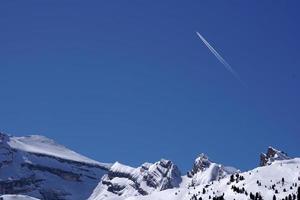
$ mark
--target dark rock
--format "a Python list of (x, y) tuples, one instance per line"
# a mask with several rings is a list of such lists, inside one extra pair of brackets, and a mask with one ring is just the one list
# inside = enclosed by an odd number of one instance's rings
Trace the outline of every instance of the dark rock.
[(284, 160), (291, 159), (285, 152), (278, 150), (272, 147), (268, 147), (267, 153), (261, 153), (260, 158), (260, 166), (266, 166), (272, 164), (274, 161), (279, 160)]

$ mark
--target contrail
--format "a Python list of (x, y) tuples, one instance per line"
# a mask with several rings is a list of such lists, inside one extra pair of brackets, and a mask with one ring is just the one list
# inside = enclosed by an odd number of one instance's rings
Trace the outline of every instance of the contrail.
[(240, 78), (237, 72), (234, 71), (232, 67), (231, 67), (229, 63), (227, 63), (223, 57), (212, 47), (202, 35), (198, 32), (196, 32), (196, 33), (203, 42), (208, 48), (215, 56), (225, 67), (229, 72), (233, 74), (233, 76), (237, 79), (244, 85), (246, 84), (240, 79)]

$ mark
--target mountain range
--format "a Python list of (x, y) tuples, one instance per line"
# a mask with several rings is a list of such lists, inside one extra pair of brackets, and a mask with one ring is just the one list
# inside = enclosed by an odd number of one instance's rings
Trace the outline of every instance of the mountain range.
[(154, 163), (145, 163), (138, 167), (127, 166), (118, 162), (112, 163), (102, 163), (79, 154), (67, 148), (44, 136), (36, 135), (17, 137), (6, 134), (0, 132), (0, 200), (103, 200), (204, 200), (208, 199), (217, 200), (226, 199), (230, 200), (267, 199), (300, 199), (300, 158), (291, 158), (284, 152), (268, 146), (267, 152), (260, 155), (259, 166), (252, 170), (243, 172), (234, 167), (226, 166), (214, 162), (205, 154), (200, 154), (191, 165), (191, 170), (184, 174), (179, 169), (171, 160), (162, 159)]

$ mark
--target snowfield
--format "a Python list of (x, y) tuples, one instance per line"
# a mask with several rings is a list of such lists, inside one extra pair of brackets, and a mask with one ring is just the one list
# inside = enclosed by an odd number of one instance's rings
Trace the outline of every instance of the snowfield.
[(0, 199), (3, 200), (40, 200), (32, 197), (21, 195), (2, 195), (1, 197), (0, 195)]
[(71, 150), (70, 150), (63, 146), (56, 143), (52, 140), (46, 137), (38, 135), (29, 135), (31, 136), (19, 137), (11, 137), (9, 141), (8, 140), (8, 144), (11, 148), (16, 149), (23, 151), (28, 152), (45, 155), (52, 156), (57, 158), (61, 158), (67, 160), (76, 161), (82, 163), (86, 163), (90, 164), (101, 165), (105, 167), (109, 167), (109, 165), (107, 164), (101, 163), (81, 155)]

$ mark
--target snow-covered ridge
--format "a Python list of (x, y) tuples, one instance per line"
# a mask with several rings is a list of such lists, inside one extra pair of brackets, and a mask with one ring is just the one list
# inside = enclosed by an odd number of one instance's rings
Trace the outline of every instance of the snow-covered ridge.
[(108, 168), (110, 167), (110, 164), (105, 164), (86, 157), (79, 154), (71, 150), (70, 150), (63, 146), (54, 142), (55, 141), (44, 136), (38, 135), (29, 135), (31, 136), (19, 137), (11, 137), (9, 138), (8, 145), (12, 148), (31, 153), (39, 154), (59, 158), (76, 162), (102, 166)]
[(279, 160), (284, 160), (291, 159), (285, 152), (278, 150), (270, 146), (269, 146), (266, 155), (265, 153), (261, 153), (260, 158), (260, 166), (264, 166), (272, 164), (272, 162)]
[(118, 162), (116, 162), (111, 166), (110, 171), (113, 172), (123, 174), (137, 174), (135, 173), (136, 169), (135, 168), (125, 165), (122, 164)]
[(214, 162), (204, 154), (200, 154), (195, 160), (187, 175), (182, 176), (176, 165), (170, 160), (162, 159), (154, 163), (145, 163), (138, 167), (132, 167), (116, 162), (112, 164), (105, 164), (83, 156), (43, 136), (34, 135), (23, 137), (15, 137), (0, 133), (0, 195), (0, 199), (9, 200), (36, 200), (35, 198), (42, 200), (160, 200), (203, 200), (207, 199), (218, 200), (229, 200), (272, 199), (275, 194), (277, 199), (294, 198), (298, 193), (300, 198), (300, 158), (292, 159), (285, 153), (269, 146), (267, 154), (261, 154), (260, 167), (243, 173), (233, 167), (228, 167)]
[(109, 197), (116, 197), (121, 196), (125, 197), (143, 195), (148, 195), (155, 191), (160, 191), (165, 190), (171, 188), (178, 187), (181, 182), (181, 175), (176, 165), (175, 165), (169, 160), (162, 159), (154, 164), (150, 163), (145, 163), (139, 167), (135, 168), (124, 165), (118, 162), (112, 165), (107, 175), (104, 176), (99, 184), (95, 189), (89, 200), (104, 200)]
[(275, 199), (279, 200), (284, 199), (300, 199), (300, 158), (294, 158), (296, 159), (282, 160), (278, 160), (271, 163), (270, 165), (259, 167), (249, 171), (241, 173), (236, 173), (219, 180), (211, 182), (207, 184), (203, 184), (193, 187), (181, 187), (153, 193), (147, 196), (138, 196), (125, 198), (121, 197), (112, 198), (108, 198), (105, 200), (205, 200), (209, 199), (216, 200), (248, 200), (253, 199), (262, 200), (270, 200)]
[(188, 172), (187, 176), (182, 176), (179, 186), (172, 187), (161, 190), (151, 190), (145, 194), (139, 193), (130, 186), (134, 186), (135, 182), (133, 177), (139, 177), (139, 169), (149, 169), (152, 164), (145, 164), (139, 168), (134, 168), (123, 165), (119, 163), (115, 163), (108, 174), (103, 177), (102, 181), (97, 187), (89, 200), (179, 200), (204, 200), (208, 199), (217, 200), (230, 200), (269, 199), (273, 199), (275, 194), (277, 199), (293, 198), (298, 194), (297, 191), (300, 187), (296, 187), (300, 184), (300, 159), (291, 159), (280, 151), (270, 147), (267, 154), (269, 163), (267, 165), (242, 173), (234, 167), (229, 167), (212, 162), (205, 154), (201, 154), (195, 160), (191, 171)]
[(208, 156), (202, 153), (195, 159), (192, 170), (188, 172), (187, 177), (191, 178), (190, 185), (191, 186), (196, 186), (202, 184), (206, 184), (212, 181), (219, 180), (225, 177), (234, 173), (239, 172), (239, 170), (238, 170), (233, 167), (224, 166), (220, 164), (215, 163), (208, 158)]

